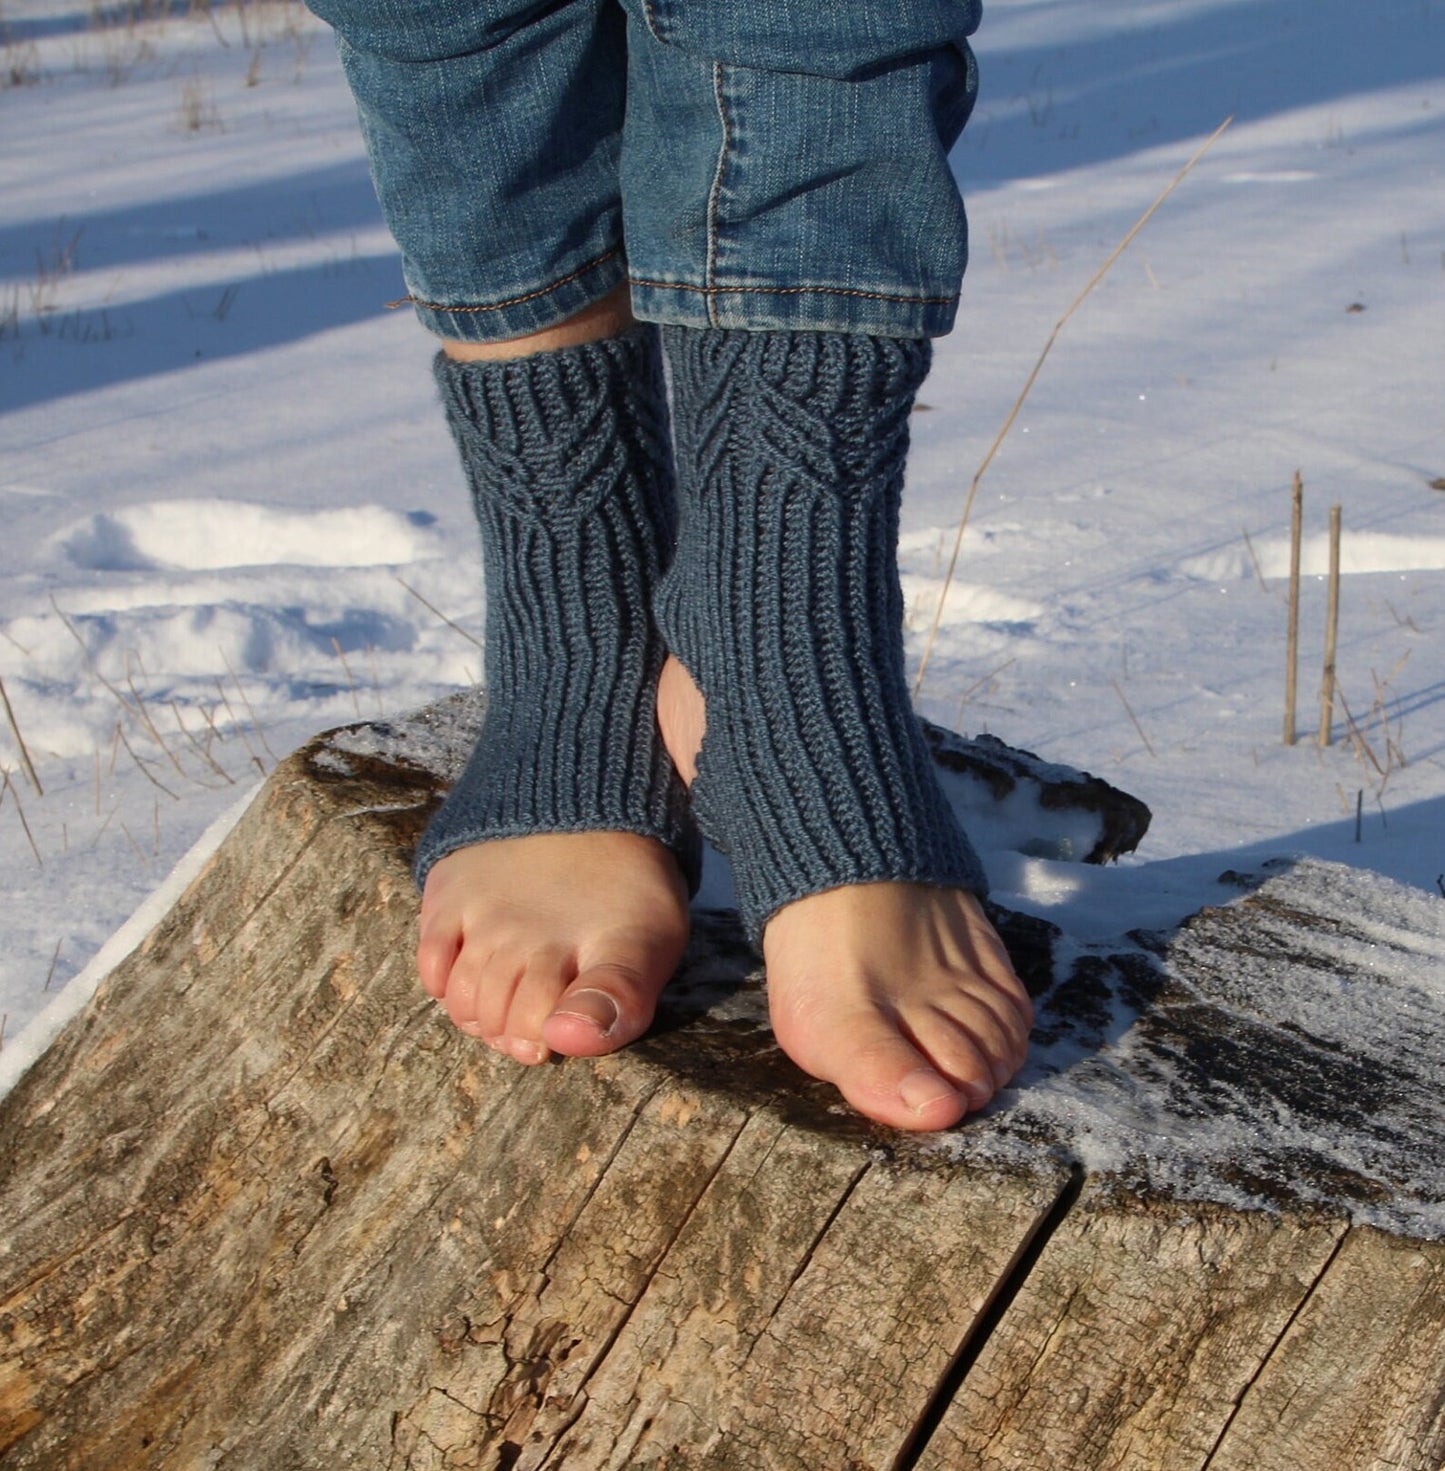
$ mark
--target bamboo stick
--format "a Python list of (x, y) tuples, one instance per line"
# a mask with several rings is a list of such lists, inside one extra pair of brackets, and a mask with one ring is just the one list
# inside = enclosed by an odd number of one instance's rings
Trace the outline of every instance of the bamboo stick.
[(1330, 510), (1330, 543), (1326, 639), (1321, 694), (1319, 744), (1322, 748), (1332, 743), (1332, 721), (1335, 686), (1340, 580), (1341, 507), (1337, 504)]
[(1295, 745), (1296, 731), (1301, 560), (1303, 506), (1303, 486), (1301, 472), (1296, 469), (1293, 480), (1290, 563), (1288, 598), (1287, 666), (1286, 673), (1284, 727), (1284, 744)]

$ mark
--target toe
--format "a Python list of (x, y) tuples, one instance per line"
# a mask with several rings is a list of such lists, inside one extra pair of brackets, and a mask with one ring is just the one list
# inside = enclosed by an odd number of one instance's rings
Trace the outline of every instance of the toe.
[(990, 1092), (1005, 1087), (1022, 1064), (1027, 1049), (1027, 1033), (1019, 1016), (1006, 1005), (990, 1005), (985, 998), (957, 993), (909, 1018), (908, 1027), (912, 1040), (946, 1075), (987, 1084)]
[(896, 1035), (882, 1037), (853, 1051), (843, 1074), (833, 1080), (850, 1104), (869, 1117), (900, 1129), (935, 1130), (955, 1125), (972, 1108), (980, 1107), (992, 1093), (992, 1087), (967, 1078), (948, 1077), (924, 1054)]
[(671, 970), (649, 976), (641, 967), (613, 961), (595, 964), (580, 972), (561, 997), (542, 1027), (542, 1037), (553, 1049), (571, 1056), (597, 1056), (615, 1051), (641, 1036), (652, 1022), (658, 996)]
[(423, 988), (427, 994), (439, 1000), (445, 995), (451, 970), (462, 948), (461, 935), (454, 926), (437, 924), (423, 929), (418, 945), (416, 957), (417, 972)]
[(850, 1105), (871, 1119), (902, 1129), (937, 1130), (956, 1124), (969, 1110), (984, 1106), (994, 1091), (990, 1070), (962, 1036), (946, 1061), (932, 1057), (910, 1040), (896, 1020), (870, 1010), (848, 1014), (829, 1024), (816, 1014), (800, 1031), (774, 1012), (774, 1029), (781, 1047), (806, 1071), (835, 1085)]
[(469, 1034), (487, 1039), (500, 1039), (507, 1035), (507, 1021), (511, 1000), (523, 969), (518, 957), (503, 949), (484, 952), (478, 944), (464, 945), (452, 965), (445, 993), (440, 999), (441, 1005), (455, 1025)]

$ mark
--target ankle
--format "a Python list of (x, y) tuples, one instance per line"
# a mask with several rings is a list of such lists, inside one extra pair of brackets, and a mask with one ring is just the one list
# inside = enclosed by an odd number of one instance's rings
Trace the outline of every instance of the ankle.
[(501, 341), (466, 341), (455, 339), (442, 339), (442, 352), (454, 362), (509, 361), (543, 352), (576, 346), (620, 335), (638, 324), (632, 312), (629, 286), (625, 283), (571, 317), (535, 333)]

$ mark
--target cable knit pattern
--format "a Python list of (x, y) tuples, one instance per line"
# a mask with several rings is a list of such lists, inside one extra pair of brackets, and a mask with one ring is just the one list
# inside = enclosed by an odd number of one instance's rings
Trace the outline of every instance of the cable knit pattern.
[(482, 535), (486, 598), (484, 684), (488, 699), (483, 729), (463, 775), (424, 835), (414, 862), (419, 885), (437, 858), (485, 839), (553, 831), (620, 830), (656, 837), (673, 850), (695, 891), (701, 842), (688, 812), (687, 794), (662, 745), (656, 724), (656, 688), (666, 650), (650, 619), (650, 605), (676, 531), (664, 385), (656, 329), (645, 325), (617, 338), (509, 361), (458, 363), (438, 354), (434, 373), (470, 486)]
[(755, 940), (775, 910), (798, 897), (848, 883), (907, 879), (984, 892), (986, 877), (938, 785), (907, 691), (902, 642), (903, 601), (896, 561), (899, 511), (911, 405), (930, 363), (929, 343), (846, 334), (736, 331), (669, 327), (663, 334), (672, 374), (682, 513), (677, 554), (654, 602), (664, 638), (701, 687), (707, 703), (707, 728), (692, 794), (694, 814), (708, 839), (732, 858), (744, 920)]

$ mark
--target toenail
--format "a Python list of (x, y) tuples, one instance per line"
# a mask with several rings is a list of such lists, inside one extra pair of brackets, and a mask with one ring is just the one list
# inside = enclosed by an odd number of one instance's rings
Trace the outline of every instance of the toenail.
[(537, 1043), (521, 1039), (512, 1039), (509, 1044), (511, 1054), (519, 1063), (530, 1064), (540, 1063), (546, 1055), (544, 1048)]
[(604, 1038), (610, 1035), (619, 1018), (619, 1009), (614, 998), (607, 993), (594, 988), (585, 988), (569, 994), (553, 1014), (577, 1018), (596, 1028)]
[(921, 1068), (907, 1075), (899, 1085), (899, 1095), (907, 1106), (915, 1113), (920, 1113), (933, 1104), (943, 1100), (956, 1100), (961, 1094), (940, 1075), (931, 1069)]

